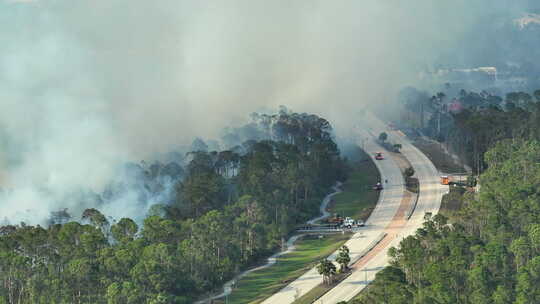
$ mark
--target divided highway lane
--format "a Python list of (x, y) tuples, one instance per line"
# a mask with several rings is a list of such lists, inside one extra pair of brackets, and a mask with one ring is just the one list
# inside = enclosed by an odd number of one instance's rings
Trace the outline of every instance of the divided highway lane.
[(348, 301), (360, 292), (370, 281), (374, 280), (376, 273), (384, 267), (388, 265), (389, 261), (387, 253), (388, 249), (393, 246), (398, 246), (400, 241), (405, 237), (414, 233), (424, 223), (424, 214), (430, 211), (433, 215), (438, 212), (443, 194), (447, 191), (447, 187), (440, 185), (438, 171), (430, 160), (404, 137), (399, 132), (389, 131), (384, 123), (377, 119), (372, 118), (370, 122), (371, 131), (375, 136), (384, 131), (389, 134), (389, 141), (402, 144), (401, 152), (409, 161), (415, 170), (415, 174), (419, 181), (420, 185), (420, 191), (416, 208), (410, 219), (405, 222), (405, 219), (396, 215), (396, 225), (388, 230), (387, 241), (374, 249), (372, 255), (368, 255), (353, 266), (355, 270), (350, 276), (314, 303), (334, 304), (343, 301)]
[[(381, 195), (377, 204), (371, 215), (366, 222), (366, 226), (352, 236), (352, 237), (346, 244), (349, 248), (352, 261), (356, 260), (365, 253), (366, 248), (370, 246), (378, 239), (394, 217), (400, 205), (404, 191), (404, 187), (403, 180), (400, 169), (391, 157), (381, 161), (374, 160), (379, 170), (385, 189), (381, 191)], [(264, 301), (263, 304), (288, 304), (294, 302), (297, 297), (300, 297), (318, 285), (322, 283), (322, 276), (318, 274), (316, 268), (312, 268), (306, 273), (272, 296)], [(373, 137), (366, 132), (362, 132), (361, 136), (369, 139), (363, 145), (364, 150), (373, 157), (374, 153), (382, 150)], [(334, 262), (337, 253), (334, 253), (328, 258)], [(384, 180), (389, 180), (385, 185)]]
[(415, 211), (411, 217), (407, 226), (414, 233), (418, 227), (422, 225), (424, 221), (424, 214), (429, 211), (434, 215), (438, 213), (443, 195), (448, 192), (448, 186), (441, 185), (439, 172), (429, 158), (410, 142), (402, 132), (387, 130), (386, 124), (377, 119), (373, 119), (373, 124), (380, 132), (384, 131), (388, 133), (390, 142), (394, 143), (398, 143), (402, 145), (401, 152), (408, 160), (415, 171), (415, 176), (418, 178), (420, 186), (420, 193)]

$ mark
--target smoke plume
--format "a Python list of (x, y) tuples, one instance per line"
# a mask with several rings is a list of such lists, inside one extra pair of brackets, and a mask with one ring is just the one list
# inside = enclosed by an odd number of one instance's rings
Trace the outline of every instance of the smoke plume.
[[(510, 22), (530, 10), (529, 4), (512, 1), (465, 0), (451, 1), (322, 1), (269, 1), (247, 0), (191, 1), (166, 0), (157, 2), (120, 0), (104, 1), (35, 0), (0, 2), (0, 168), (0, 184), (4, 191), (0, 198), (0, 217), (12, 222), (42, 223), (52, 211), (67, 207), (76, 214), (94, 203), (73, 199), (75, 193), (87, 191), (101, 193), (127, 161), (139, 162), (188, 144), (196, 137), (218, 138), (224, 127), (242, 125), (253, 111), (264, 111), (286, 105), (296, 111), (311, 112), (328, 118), (343, 135), (357, 119), (361, 108), (386, 104), (402, 86), (418, 83), (418, 71), (441, 61), (468, 62), (460, 46), (473, 41), (463, 40), (493, 16), (505, 15)], [(141, 209), (132, 204), (134, 197), (127, 195), (100, 208), (116, 218), (126, 216), (140, 218), (154, 200), (150, 199)]]

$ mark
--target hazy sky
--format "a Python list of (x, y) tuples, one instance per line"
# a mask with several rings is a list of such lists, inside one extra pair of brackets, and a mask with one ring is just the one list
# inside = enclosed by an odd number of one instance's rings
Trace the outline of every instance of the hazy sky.
[[(100, 191), (120, 161), (139, 160), (189, 142), (196, 136), (217, 137), (224, 126), (243, 124), (251, 112), (285, 105), (299, 112), (313, 112), (328, 118), (343, 130), (357, 118), (356, 114), (365, 104), (381, 104), (394, 97), (396, 90), (414, 82), (418, 71), (449, 55), (458, 52), (462, 37), (473, 29), (479, 18), (499, 13), (519, 14), (526, 9), (525, 2), (476, 0), (438, 1), (429, 0), (407, 1), (390, 0), (342, 1), (309, 0), (301, 1), (224, 0), (220, 1), (157, 1), (106, 0), (86, 1), (0, 1), (0, 168), (2, 181), (13, 189), (11, 194), (0, 200), (0, 216), (29, 219), (28, 215), (17, 217), (25, 210), (32, 210), (40, 218), (57, 208), (56, 199), (68, 191), (84, 186)], [(49, 190), (47, 196), (35, 191), (43, 185)]]

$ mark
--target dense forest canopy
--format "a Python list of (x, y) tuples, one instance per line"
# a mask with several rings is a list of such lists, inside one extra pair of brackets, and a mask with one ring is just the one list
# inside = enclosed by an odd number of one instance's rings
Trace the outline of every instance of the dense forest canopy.
[(0, 230), (0, 303), (192, 303), (194, 298), (217, 287), (234, 274), (273, 252), (297, 224), (316, 214), (321, 198), (337, 180), (343, 180), (347, 172), (345, 163), (333, 139), (331, 125), (319, 116), (282, 111), (275, 115), (258, 115), (267, 136), (261, 140), (250, 140), (230, 150), (216, 151), (193, 151), (187, 155), (189, 162), (185, 168), (172, 164), (154, 164), (144, 168), (138, 165), (129, 165), (126, 169), (141, 175), (144, 190), (162, 186), (159, 181), (161, 176), (167, 176), (167, 183), (174, 179), (174, 202), (153, 205), (148, 216), (139, 224), (128, 218), (112, 221), (95, 208), (85, 210), (80, 221), (69, 221), (44, 227), (23, 224), (2, 226)]
[(481, 173), (487, 166), (484, 156), (486, 152), (501, 140), (522, 138), (540, 140), (540, 89), (530, 93), (520, 91), (508, 93), (502, 97), (486, 91), (477, 92), (454, 88), (448, 88), (444, 91), (432, 94), (412, 88), (403, 89), (398, 99), (403, 109), (400, 120), (403, 127), (419, 130), (425, 135), (446, 145), (448, 149), (456, 154), (477, 173)]

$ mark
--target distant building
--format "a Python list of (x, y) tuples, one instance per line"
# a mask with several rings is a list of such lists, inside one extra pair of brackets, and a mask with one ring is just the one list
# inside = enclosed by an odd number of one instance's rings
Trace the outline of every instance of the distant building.
[(473, 83), (487, 85), (494, 85), (497, 80), (498, 80), (499, 72), (496, 67), (478, 67), (476, 68), (465, 68), (461, 69), (457, 68), (441, 68), (430, 71), (424, 71), (419, 74), (420, 79), (427, 80), (431, 80), (450, 84), (457, 84), (461, 85), (469, 83), (469, 84)]
[(462, 104), (458, 99), (457, 99), (452, 100), (448, 105), (448, 111), (453, 113), (457, 113), (463, 110), (463, 108), (464, 108)]
[(522, 30), (531, 24), (540, 24), (540, 16), (539, 14), (529, 13), (525, 13), (521, 18), (514, 20), (514, 23), (518, 25)]

